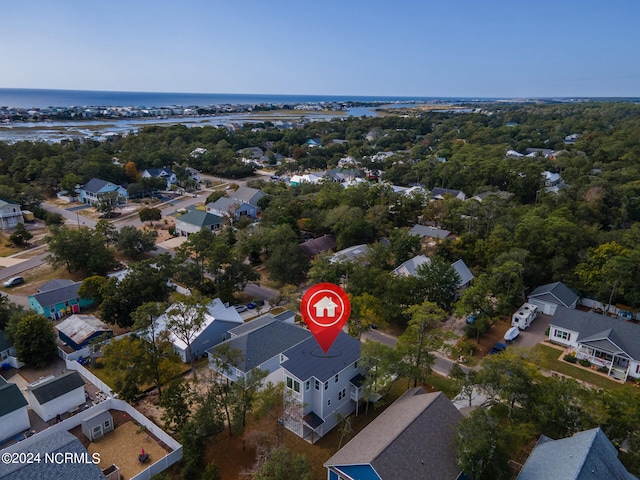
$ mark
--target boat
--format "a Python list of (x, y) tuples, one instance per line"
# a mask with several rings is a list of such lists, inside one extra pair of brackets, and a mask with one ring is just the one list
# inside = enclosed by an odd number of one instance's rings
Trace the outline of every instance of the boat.
[(509, 342), (515, 340), (519, 335), (519, 328), (517, 327), (512, 327), (508, 329), (504, 336), (504, 339)]

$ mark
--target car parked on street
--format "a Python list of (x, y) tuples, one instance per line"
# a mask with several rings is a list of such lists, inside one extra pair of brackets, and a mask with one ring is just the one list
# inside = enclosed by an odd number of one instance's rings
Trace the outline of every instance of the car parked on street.
[(4, 287), (8, 287), (8, 288), (17, 286), (25, 283), (25, 279), (21, 276), (17, 276), (15, 277), (9, 278), (8, 280), (3, 283)]

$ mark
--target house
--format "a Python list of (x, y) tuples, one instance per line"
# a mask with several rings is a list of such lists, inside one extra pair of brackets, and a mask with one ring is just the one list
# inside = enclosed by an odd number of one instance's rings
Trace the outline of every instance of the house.
[(549, 333), (549, 341), (567, 347), (576, 354), (577, 359), (587, 359), (593, 366), (606, 368), (606, 372), (612, 377), (626, 381), (627, 377), (640, 378), (640, 325), (593, 312), (589, 312), (557, 306), (550, 322)]
[(554, 282), (554, 283), (543, 285), (536, 288), (528, 297), (528, 302), (538, 307), (539, 311), (544, 314), (553, 315), (557, 306), (562, 306), (573, 309), (575, 308), (579, 297), (565, 285), (561, 282)]
[(547, 171), (542, 171), (542, 175), (544, 182), (545, 187), (551, 187), (556, 186), (560, 184), (562, 180), (561, 179), (560, 174)]
[(283, 422), (285, 427), (302, 438), (313, 443), (326, 434), (337, 425), (339, 415), (346, 416), (352, 413), (363, 394), (362, 380), (364, 371), (359, 364), (361, 349), (360, 341), (341, 331), (329, 351), (324, 353), (314, 338), (308, 338), (282, 353), (281, 364), (286, 389), (292, 401), (285, 410)]
[(504, 200), (507, 200), (513, 196), (513, 194), (509, 192), (503, 191), (486, 191), (473, 196), (468, 200), (474, 200), (480, 203), (487, 197), (494, 196)]
[(15, 383), (10, 383), (0, 376), (0, 443), (30, 429), (30, 421), (28, 415), (28, 403), (19, 388)]
[(327, 234), (320, 237), (308, 240), (298, 245), (303, 254), (312, 259), (322, 253), (334, 251), (337, 246), (336, 238), (331, 234)]
[(625, 468), (618, 458), (618, 451), (599, 427), (589, 430), (576, 433), (571, 437), (555, 440), (542, 435), (537, 443), (519, 474), (516, 480), (589, 480), (594, 479), (637, 480)]
[[(196, 358), (202, 357), (207, 349), (218, 344), (226, 339), (229, 331), (244, 322), (234, 307), (226, 307), (219, 298), (215, 298), (208, 306), (203, 323), (198, 330), (193, 331), (190, 344), (192, 354)], [(181, 358), (183, 362), (187, 363), (191, 361), (189, 350), (185, 341), (179, 338), (174, 334), (170, 332), (169, 339), (174, 346), (174, 350)], [(158, 319), (156, 327), (156, 334), (166, 329), (169, 318), (169, 313), (174, 306), (170, 306), (164, 314)]]
[(576, 133), (575, 133), (565, 136), (564, 140), (564, 144), (569, 145), (575, 144), (580, 135)]
[(60, 340), (64, 343), (68, 345), (74, 350), (79, 350), (89, 345), (91, 341), (103, 335), (112, 336), (113, 330), (96, 317), (92, 315), (88, 315), (74, 314), (61, 322), (54, 327), (58, 330)]
[[(393, 270), (393, 273), (400, 276), (417, 276), (418, 267), (430, 263), (430, 258), (424, 255), (419, 255), (408, 260)], [(458, 287), (459, 291), (466, 289), (470, 284), (474, 277), (475, 278), (463, 260), (461, 259), (451, 265), (458, 275), (459, 277)]]
[(209, 362), (210, 367), (229, 381), (234, 382), (248, 374), (253, 370), (257, 368), (265, 372), (269, 372), (263, 383), (271, 382), (276, 383), (283, 381), (281, 366), (281, 354), (290, 348), (311, 337), (311, 332), (293, 323), (294, 315), (290, 310), (276, 316), (268, 314), (244, 324), (229, 331), (231, 338), (208, 350)]
[(551, 149), (539, 148), (527, 148), (525, 151), (525, 156), (530, 157), (542, 156), (545, 158), (553, 158), (554, 154), (556, 153), (555, 151)]
[(161, 178), (166, 180), (166, 189), (169, 190), (173, 184), (177, 184), (177, 178), (175, 173), (169, 168), (165, 167), (161, 168), (157, 168), (145, 169), (141, 174), (141, 178)]
[(319, 137), (315, 137), (315, 138), (308, 139), (305, 143), (306, 146), (309, 147), (321, 147), (322, 145), (321, 139)]
[(455, 434), (456, 427), (462, 416), (442, 392), (427, 393), (421, 386), (407, 391), (327, 461), (324, 466), (328, 469), (328, 480), (398, 480), (415, 479), (454, 480), (460, 477), (461, 472), (456, 462), (457, 456), (451, 444)]
[(32, 410), (44, 421), (47, 422), (53, 419), (57, 416), (72, 410), (85, 402), (84, 379), (75, 371), (69, 371), (57, 377), (50, 376), (29, 385), (26, 391), (28, 400)]
[(341, 250), (332, 255), (330, 258), (331, 263), (354, 262), (359, 261), (363, 261), (367, 254), (369, 250), (367, 244), (362, 244), (349, 247)]
[(18, 361), (17, 354), (12, 342), (8, 338), (4, 331), (0, 330), (0, 367), (5, 368), (5, 364), (14, 368), (21, 368), (25, 363)]
[(446, 196), (450, 196), (464, 201), (467, 198), (465, 193), (459, 190), (444, 188), (436, 187), (431, 190), (431, 200), (443, 200)]
[(222, 217), (205, 211), (195, 209), (175, 218), (176, 233), (181, 236), (187, 236), (193, 233), (196, 233), (203, 229), (209, 229), (213, 231), (220, 229), (223, 221)]
[(80, 201), (85, 204), (94, 205), (107, 195), (117, 192), (116, 200), (118, 204), (126, 204), (128, 200), (128, 192), (126, 188), (110, 182), (97, 178), (93, 178), (87, 183), (79, 188), (78, 190)]
[(9, 200), (0, 199), (0, 230), (4, 230), (13, 228), (19, 223), (24, 223), (22, 212), (19, 204)]
[(253, 219), (257, 218), (258, 207), (252, 205), (242, 201), (227, 197), (222, 197), (213, 202), (209, 202), (206, 206), (206, 212), (216, 215), (222, 218), (228, 217), (234, 219), (239, 219), (243, 217), (249, 217)]
[(82, 421), (81, 428), (83, 433), (90, 441), (94, 441), (100, 438), (106, 434), (114, 430), (114, 425), (111, 413), (107, 409), (90, 417)]
[(73, 313), (78, 313), (80, 309), (93, 304), (95, 300), (79, 297), (78, 290), (83, 282), (75, 282), (68, 280), (53, 280), (46, 283), (39, 288), (38, 293), (28, 296), (30, 308), (39, 314), (46, 316), (53, 319), (58, 319), (65, 315)]
[(290, 186), (297, 186), (305, 183), (318, 184), (322, 183), (329, 180), (325, 171), (321, 172), (312, 172), (302, 175), (293, 175), (290, 180)]
[(422, 239), (429, 238), (427, 239), (442, 240), (452, 235), (450, 231), (430, 226), (425, 226), (416, 224), (409, 230), (409, 234), (418, 236)]
[[(202, 178), (200, 173), (199, 171), (195, 169), (190, 167), (186, 167), (185, 171), (189, 178), (197, 184), (199, 184), (202, 182)], [(206, 153), (206, 149), (205, 152), (203, 153)]]
[(256, 208), (258, 213), (260, 211), (260, 207), (258, 205), (259, 200), (265, 196), (263, 192), (257, 189), (248, 187), (241, 187), (234, 191), (232, 190), (228, 192), (228, 197), (239, 202), (246, 203)]

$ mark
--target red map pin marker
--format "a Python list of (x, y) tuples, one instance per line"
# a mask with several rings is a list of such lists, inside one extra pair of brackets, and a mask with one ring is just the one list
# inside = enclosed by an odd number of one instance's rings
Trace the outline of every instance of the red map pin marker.
[(327, 353), (350, 316), (350, 301), (345, 291), (337, 285), (329, 283), (320, 283), (310, 288), (304, 295), (301, 302), (301, 315), (323, 351)]

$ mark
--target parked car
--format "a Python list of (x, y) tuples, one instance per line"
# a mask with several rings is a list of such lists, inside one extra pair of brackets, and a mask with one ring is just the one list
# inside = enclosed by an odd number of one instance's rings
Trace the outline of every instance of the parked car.
[(262, 306), (265, 304), (264, 300), (257, 300), (250, 302), (245, 306), (249, 309), (254, 309), (258, 307), (258, 306)]
[(26, 282), (22, 276), (17, 276), (11, 278), (6, 281), (2, 284), (6, 287), (12, 287), (20, 285)]
[(473, 314), (471, 314), (467, 317), (466, 322), (468, 324), (473, 324), (476, 319), (476, 316)]
[(237, 312), (240, 313), (244, 312), (248, 310), (248, 307), (244, 305), (235, 305), (234, 307)]
[(497, 354), (502, 353), (506, 350), (507, 346), (507, 345), (501, 342), (497, 342), (493, 347), (489, 354)]

